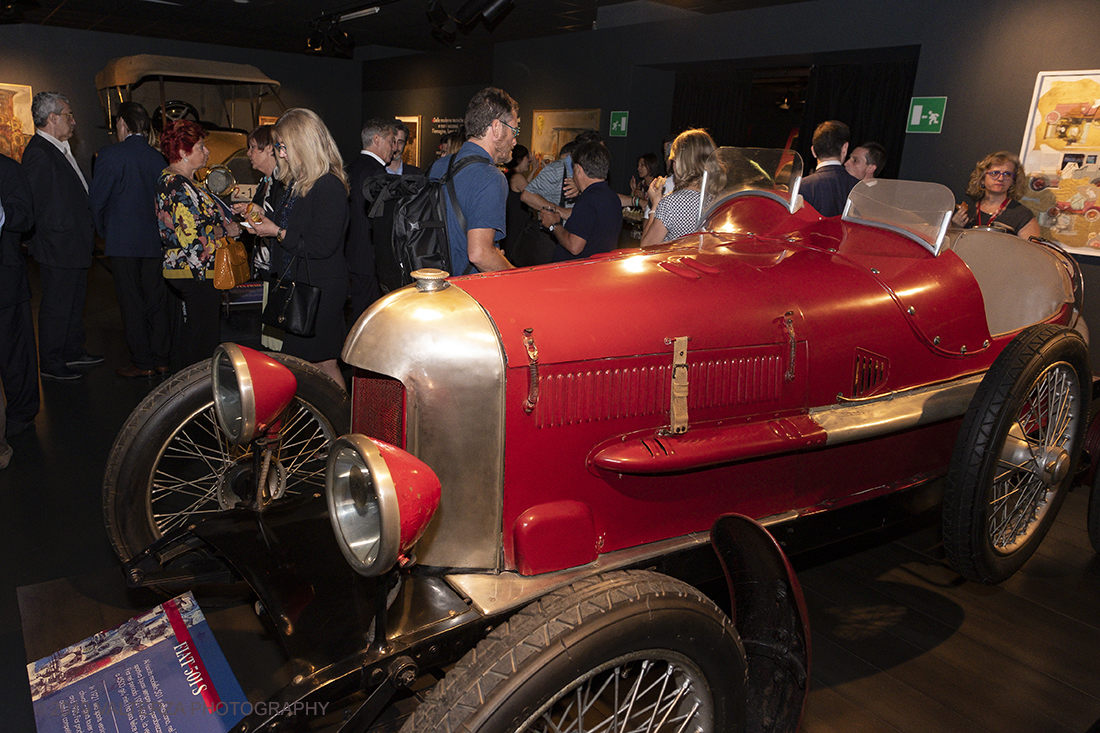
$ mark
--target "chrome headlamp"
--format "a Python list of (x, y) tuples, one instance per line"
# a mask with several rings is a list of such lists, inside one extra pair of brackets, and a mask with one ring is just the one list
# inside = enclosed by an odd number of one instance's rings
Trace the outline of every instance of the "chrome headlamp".
[(330, 448), (326, 473), (326, 490), (330, 520), (342, 552), (355, 571), (365, 576), (377, 576), (389, 571), (422, 535), (439, 505), (441, 483), (428, 466), (404, 450), (361, 435), (348, 435), (337, 439)]
[(232, 445), (246, 444), (275, 426), (281, 415), (295, 395), (297, 383), (293, 373), (284, 365), (261, 352), (232, 343), (218, 345), (212, 360), (214, 404), (218, 422)]

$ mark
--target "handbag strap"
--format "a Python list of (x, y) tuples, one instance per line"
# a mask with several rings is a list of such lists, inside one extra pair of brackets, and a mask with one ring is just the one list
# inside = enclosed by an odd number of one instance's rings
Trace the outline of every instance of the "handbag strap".
[(301, 260), (305, 261), (306, 274), (307, 282), (311, 285), (313, 285), (312, 279), (309, 268), (309, 258), (302, 254), (302, 249), (303, 237), (299, 234), (299, 240), (295, 252), (294, 259), (287, 264), (282, 275), (279, 279), (279, 283), (289, 280), (288, 275), (293, 267), (295, 276), (292, 280), (297, 280), (297, 274), (299, 269), (298, 265)]

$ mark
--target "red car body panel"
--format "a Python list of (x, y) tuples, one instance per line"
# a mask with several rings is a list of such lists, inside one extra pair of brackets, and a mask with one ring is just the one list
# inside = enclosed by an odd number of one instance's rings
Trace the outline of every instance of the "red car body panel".
[[(481, 304), (498, 328), (507, 361), (503, 550), (505, 567), (532, 575), (595, 560), (598, 554), (706, 529), (720, 514), (734, 511), (755, 518), (840, 504), (925, 481), (946, 471), (958, 419), (825, 450), (823, 431), (805, 416), (811, 408), (947, 381), (986, 370), (1005, 343), (990, 338), (980, 289), (967, 266), (951, 251), (934, 254), (900, 234), (813, 216), (806, 208), (790, 215), (776, 202), (759, 196), (733, 199), (711, 224), (729, 233), (692, 235), (654, 250), (627, 250), (586, 261), (452, 280)], [(669, 421), (672, 339), (687, 336), (690, 430), (682, 436), (660, 436)], [(531, 392), (527, 337), (538, 349), (538, 400), (530, 412), (523, 407)]]

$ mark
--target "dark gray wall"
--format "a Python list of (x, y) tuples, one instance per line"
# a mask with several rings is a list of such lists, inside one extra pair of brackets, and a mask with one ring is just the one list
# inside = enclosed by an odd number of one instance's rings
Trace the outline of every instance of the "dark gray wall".
[[(1100, 50), (1093, 41), (1100, 33), (1100, 4), (1063, 0), (971, 0), (963, 4), (947, 0), (819, 0), (688, 19), (600, 30), (493, 46), (491, 74), (480, 68), (456, 68), (440, 57), (451, 75), (464, 71), (463, 89), (495, 84), (507, 90), (521, 104), (522, 143), (530, 143), (531, 110), (547, 108), (601, 108), (605, 134), (612, 109), (630, 111), (630, 136), (624, 140), (610, 139), (614, 185), (622, 189), (638, 154), (657, 149), (670, 121), (675, 72), (651, 68), (701, 61), (719, 61), (828, 54), (833, 52), (901, 46), (920, 46), (920, 58), (914, 92), (915, 96), (948, 96), (943, 133), (936, 135), (907, 135), (900, 176), (944, 183), (960, 194), (975, 161), (995, 149), (1019, 150), (1037, 71), (1100, 68)], [(376, 63), (364, 77), (364, 109), (432, 103), (428, 94), (407, 98), (369, 82), (374, 72), (390, 80), (389, 89), (404, 88), (400, 72), (407, 59)], [(451, 102), (456, 115), (463, 114), (459, 102)], [(399, 114), (425, 114), (406, 107)], [(451, 97), (442, 88), (431, 93)]]
[(324, 118), (345, 157), (356, 154), (360, 148), (358, 139), (362, 64), (354, 61), (311, 57), (302, 55), (229, 48), (211, 45), (22, 24), (0, 26), (0, 82), (30, 85), (33, 92), (58, 91), (69, 98), (77, 120), (74, 153), (86, 167), (93, 153), (111, 141), (103, 127), (104, 121), (94, 84), (95, 76), (111, 58), (140, 54), (152, 54), (251, 64), (282, 84), (280, 94), (288, 107), (310, 107)]

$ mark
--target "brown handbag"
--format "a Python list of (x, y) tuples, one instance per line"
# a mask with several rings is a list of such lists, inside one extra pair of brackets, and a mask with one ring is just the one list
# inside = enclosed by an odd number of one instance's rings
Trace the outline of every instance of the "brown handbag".
[(215, 252), (214, 287), (220, 290), (229, 290), (248, 281), (250, 273), (247, 251), (240, 242), (230, 237), (226, 236), (217, 240)]

